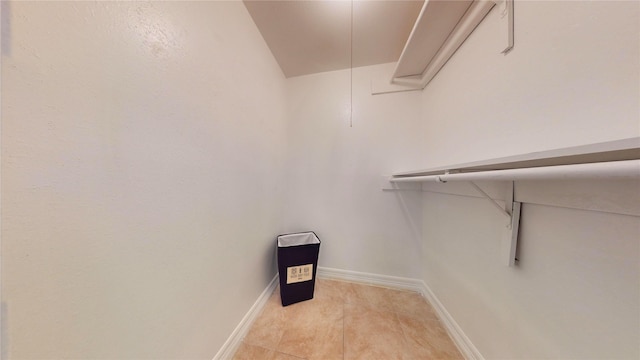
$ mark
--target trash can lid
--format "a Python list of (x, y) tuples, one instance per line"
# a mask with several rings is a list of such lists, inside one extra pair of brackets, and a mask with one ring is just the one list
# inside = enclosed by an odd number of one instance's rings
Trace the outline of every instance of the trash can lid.
[(299, 233), (283, 235), (278, 236), (277, 242), (279, 247), (287, 247), (303, 245), (316, 244), (320, 243), (319, 239), (314, 232), (303, 232), (303, 233)]

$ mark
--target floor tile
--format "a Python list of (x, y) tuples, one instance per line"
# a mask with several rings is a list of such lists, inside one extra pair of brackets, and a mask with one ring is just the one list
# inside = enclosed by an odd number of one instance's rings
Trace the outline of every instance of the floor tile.
[(234, 360), (252, 359), (261, 360), (306, 360), (399, 359), (406, 360), (429, 359), (464, 359), (448, 335), (430, 304), (419, 293), (333, 280), (317, 279), (313, 299), (283, 307), (281, 303), (279, 288), (277, 288), (252, 326), (235, 355)]
[(400, 323), (394, 313), (385, 311), (381, 311), (355, 304), (349, 304), (345, 306), (344, 330), (344, 359), (402, 359), (402, 348), (404, 341), (404, 337)]
[(317, 351), (317, 344), (331, 338), (337, 336), (328, 331), (336, 327), (336, 323), (342, 324), (343, 316), (342, 302), (328, 297), (310, 300), (290, 305), (285, 308), (285, 317), (287, 326), (277, 346), (276, 350), (289, 354), (305, 358), (309, 357)]
[[(275, 351), (273, 355), (267, 360), (305, 360), (303, 359), (298, 357), (283, 353)], [(260, 358), (256, 358), (252, 360), (260, 360)]]
[(238, 349), (234, 355), (233, 360), (245, 360), (268, 359), (273, 356), (274, 350), (272, 350), (257, 346), (253, 345), (247, 344), (243, 342)]
[(326, 298), (326, 297), (342, 301), (344, 300), (345, 295), (350, 287), (350, 283), (339, 281), (323, 279), (317, 279), (316, 285), (315, 287), (314, 298)]
[(348, 283), (348, 286), (345, 287), (344, 300), (345, 304), (357, 304), (369, 306), (370, 303), (369, 298), (372, 294), (371, 286), (361, 284), (353, 283)]
[(367, 299), (372, 307), (377, 309), (390, 311), (394, 312), (399, 310), (404, 305), (402, 302), (407, 295), (412, 294), (419, 296), (417, 293), (411, 293), (407, 291), (397, 290), (380, 287), (370, 286), (372, 287), (367, 287)]
[(463, 357), (448, 335), (446, 331), (439, 321), (435, 320), (421, 320), (405, 314), (397, 314), (397, 315), (405, 336), (404, 352), (403, 355), (405, 359), (463, 359)]
[(393, 301), (395, 302), (395, 306), (394, 310), (399, 313), (402, 313), (410, 315), (416, 318), (422, 319), (437, 320), (438, 318), (436, 313), (432, 306), (418, 293), (406, 291), (394, 293)]
[(284, 309), (281, 304), (277, 288), (276, 291), (270, 298), (261, 313), (255, 321), (248, 333), (244, 339), (244, 343), (263, 347), (269, 349), (275, 349), (283, 334), (287, 325), (286, 316)]
[(334, 321), (321, 328), (316, 334), (318, 334), (314, 342), (313, 340), (312, 350), (308, 357), (309, 360), (342, 360), (344, 356), (344, 343), (343, 320), (341, 319), (338, 321)]

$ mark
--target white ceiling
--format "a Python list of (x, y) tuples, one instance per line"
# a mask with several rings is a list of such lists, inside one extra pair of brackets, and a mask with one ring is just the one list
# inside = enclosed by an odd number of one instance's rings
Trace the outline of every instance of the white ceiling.
[[(397, 61), (423, 4), (422, 0), (318, 0), (244, 0), (245, 5), (286, 77), (290, 77), (333, 70)], [(351, 31), (352, 5), (353, 7), (353, 57), (351, 60)]]

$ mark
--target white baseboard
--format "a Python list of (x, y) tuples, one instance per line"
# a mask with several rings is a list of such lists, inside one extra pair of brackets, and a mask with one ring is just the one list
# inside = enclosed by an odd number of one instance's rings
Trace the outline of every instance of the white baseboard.
[(240, 345), (243, 339), (248, 332), (251, 326), (267, 302), (269, 298), (278, 284), (278, 273), (274, 277), (244, 317), (218, 352), (213, 358), (213, 360), (222, 360), (231, 359)]
[(317, 271), (317, 277), (325, 279), (332, 279), (366, 284), (398, 289), (414, 291), (420, 293), (433, 307), (438, 317), (456, 345), (463, 355), (468, 360), (484, 360), (484, 358), (432, 291), (423, 280), (382, 275), (319, 267)]
[(423, 288), (421, 292), (423, 296), (427, 299), (437, 313), (438, 317), (454, 342), (463, 355), (468, 360), (484, 360), (483, 356), (473, 344), (447, 310), (424, 281), (421, 281)]
[(367, 273), (344, 270), (322, 267), (318, 267), (317, 272), (317, 277), (324, 279), (333, 279), (345, 281), (365, 284), (391, 288), (397, 289), (408, 290), (422, 293), (423, 283), (421, 280), (399, 277)]
[[(316, 270), (318, 278), (339, 280), (366, 284), (396, 289), (415, 291), (421, 294), (433, 307), (438, 317), (460, 351), (467, 360), (484, 360), (484, 358), (425, 282), (419, 279), (415, 279), (391, 276), (320, 267)], [(277, 273), (247, 313), (212, 360), (231, 359), (255, 320), (278, 284), (278, 276)]]

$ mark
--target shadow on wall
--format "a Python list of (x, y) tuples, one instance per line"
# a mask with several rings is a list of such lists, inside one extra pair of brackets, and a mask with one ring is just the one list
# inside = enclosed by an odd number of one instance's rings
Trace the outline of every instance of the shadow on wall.
[(403, 217), (411, 231), (412, 239), (415, 244), (420, 244), (422, 240), (422, 200), (421, 193), (422, 191), (421, 184), (402, 184), (394, 183), (392, 185), (393, 189), (383, 189), (383, 191), (392, 191), (402, 211)]

